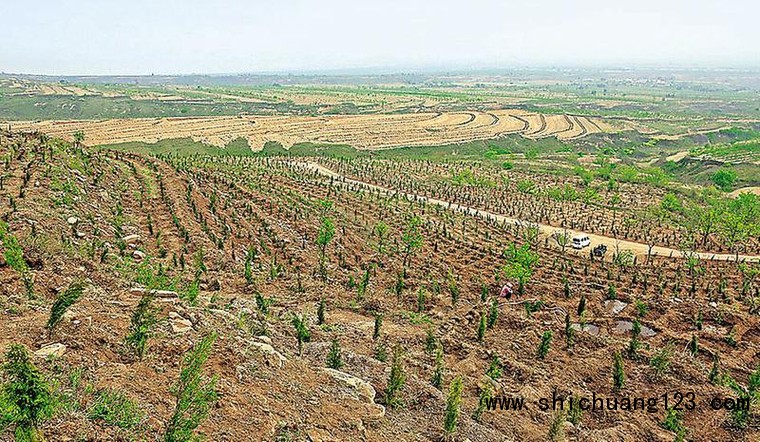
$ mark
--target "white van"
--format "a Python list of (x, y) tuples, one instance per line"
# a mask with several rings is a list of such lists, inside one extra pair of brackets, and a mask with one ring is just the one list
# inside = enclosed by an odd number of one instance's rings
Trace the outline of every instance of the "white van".
[(589, 246), (590, 244), (590, 238), (586, 235), (577, 235), (572, 238), (572, 247), (575, 249), (582, 249)]

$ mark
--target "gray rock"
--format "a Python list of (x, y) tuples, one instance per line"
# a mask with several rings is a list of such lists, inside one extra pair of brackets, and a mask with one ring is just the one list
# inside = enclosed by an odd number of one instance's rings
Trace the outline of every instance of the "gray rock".
[[(633, 323), (630, 321), (616, 321), (615, 326), (613, 332), (618, 334), (627, 333), (631, 331), (633, 327)], [(652, 337), (656, 335), (656, 332), (652, 329), (646, 326), (642, 325), (641, 328), (641, 337)]]
[(262, 335), (260, 336), (256, 336), (256, 339), (260, 341), (269, 345), (273, 345), (273, 341), (268, 336)]
[(281, 368), (286, 361), (287, 363), (287, 358), (285, 357), (270, 345), (265, 343), (257, 342), (249, 342), (249, 348), (264, 355), (267, 361), (272, 361), (277, 364), (277, 368)]
[(604, 302), (605, 309), (609, 314), (616, 315), (623, 311), (629, 304), (618, 300), (609, 300)]
[(323, 429), (315, 428), (311, 428), (306, 431), (307, 437), (310, 442), (332, 442), (337, 440), (332, 437), (328, 431)]
[(376, 392), (373, 386), (369, 383), (359, 378), (344, 372), (334, 369), (321, 367), (320, 369), (331, 376), (334, 379), (352, 388), (356, 392), (358, 397), (364, 400), (364, 402), (370, 403), (374, 403), (374, 399), (376, 395)]
[(362, 415), (362, 419), (370, 421), (380, 421), (385, 415), (385, 407), (374, 402), (376, 392), (373, 386), (368, 382), (347, 373), (337, 370), (329, 368), (319, 368), (323, 371), (328, 374), (337, 381), (353, 390), (355, 396), (364, 403)]
[(122, 240), (123, 241), (129, 245), (130, 244), (135, 244), (140, 242), (140, 235), (135, 234), (131, 234), (123, 237)]
[(571, 326), (574, 330), (586, 332), (592, 335), (597, 336), (600, 334), (600, 327), (597, 326), (592, 324), (584, 324), (581, 328), (581, 324), (577, 323), (573, 323)]
[(59, 357), (63, 355), (67, 348), (64, 344), (58, 343), (54, 343), (52, 344), (46, 345), (34, 352), (35, 355), (42, 358), (47, 358), (51, 356), (55, 357)]
[(209, 312), (217, 316), (221, 316), (224, 317), (229, 320), (236, 321), (237, 317), (231, 313), (227, 311), (218, 309), (209, 309)]
[(173, 332), (177, 334), (183, 334), (193, 330), (193, 325), (191, 321), (182, 317), (175, 312), (169, 312), (169, 321)]

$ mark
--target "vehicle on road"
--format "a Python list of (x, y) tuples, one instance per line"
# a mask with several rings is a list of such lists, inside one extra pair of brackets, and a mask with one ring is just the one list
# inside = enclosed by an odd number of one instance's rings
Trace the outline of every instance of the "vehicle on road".
[(575, 249), (582, 249), (589, 246), (590, 244), (590, 238), (586, 235), (577, 235), (572, 238), (572, 247)]
[(602, 244), (593, 248), (592, 251), (593, 255), (597, 257), (602, 257), (606, 254), (607, 250), (607, 246)]

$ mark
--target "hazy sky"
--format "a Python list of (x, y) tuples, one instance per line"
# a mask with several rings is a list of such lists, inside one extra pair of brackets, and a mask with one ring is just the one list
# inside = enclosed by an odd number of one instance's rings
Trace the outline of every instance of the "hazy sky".
[(760, 0), (518, 0), (264, 0), (133, 0), (120, 2), (105, 0), (1, 0), (0, 5), (0, 71), (19, 73), (73, 74), (220, 73), (320, 70), (375, 67), (386, 69), (508, 67), (538, 65), (626, 65), (643, 64), (740, 67), (760, 65)]

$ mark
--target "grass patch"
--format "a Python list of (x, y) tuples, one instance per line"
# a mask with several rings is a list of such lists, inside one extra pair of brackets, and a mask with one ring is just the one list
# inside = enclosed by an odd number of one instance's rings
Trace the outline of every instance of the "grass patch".
[(131, 142), (98, 146), (98, 148), (103, 149), (133, 152), (143, 154), (171, 154), (181, 156), (204, 155), (231, 156), (246, 156), (254, 154), (245, 138), (239, 138), (234, 140), (222, 148), (195, 141), (190, 138), (180, 138), (178, 139), (169, 139), (161, 140), (155, 143), (137, 142)]
[(299, 143), (294, 145), (287, 150), (279, 143), (269, 141), (257, 155), (272, 156), (283, 155), (297, 157), (309, 157), (318, 156), (342, 158), (349, 158), (368, 157), (382, 159), (414, 159), (438, 161), (483, 160), (503, 161), (500, 157), (514, 153), (521, 153), (534, 152), (540, 155), (546, 153), (573, 149), (573, 145), (551, 138), (536, 140), (530, 140), (517, 135), (510, 135), (502, 138), (489, 140), (481, 140), (464, 143), (432, 146), (410, 146), (376, 150), (360, 150), (348, 145), (308, 143)]
[(98, 392), (93, 403), (88, 410), (87, 415), (90, 420), (101, 420), (107, 425), (129, 430), (137, 429), (147, 416), (144, 411), (140, 409), (136, 402), (127, 397), (124, 393), (114, 390), (106, 389)]

